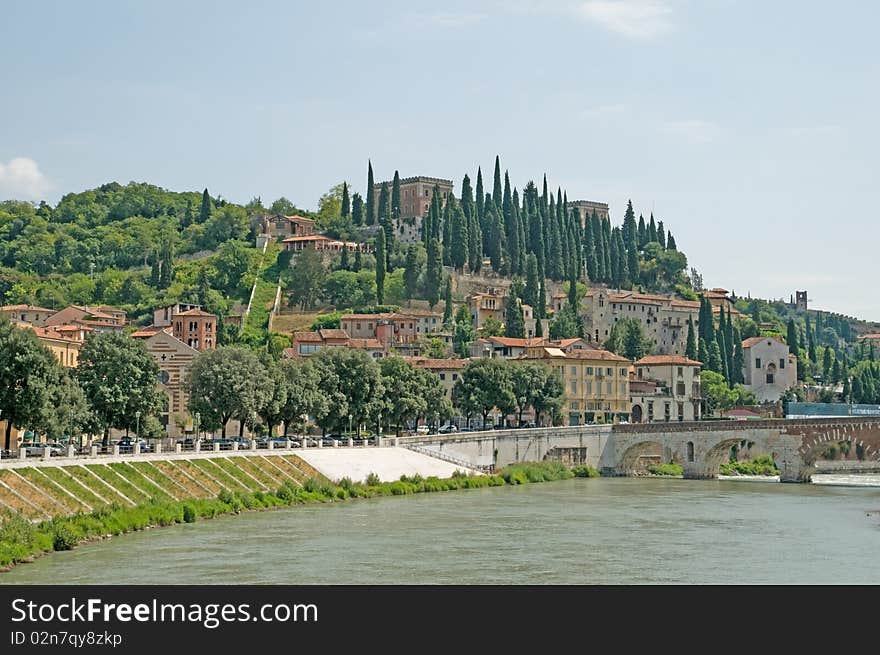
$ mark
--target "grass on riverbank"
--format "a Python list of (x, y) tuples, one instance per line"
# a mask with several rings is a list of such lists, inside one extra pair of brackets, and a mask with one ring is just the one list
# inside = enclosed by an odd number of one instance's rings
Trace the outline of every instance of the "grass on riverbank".
[(679, 477), (683, 475), (683, 469), (682, 465), (674, 463), (669, 463), (667, 464), (652, 465), (648, 467), (648, 472), (653, 475), (659, 476), (674, 477), (678, 476)]
[(394, 482), (379, 482), (371, 475), (370, 484), (354, 482), (344, 477), (337, 485), (318, 478), (309, 478), (301, 487), (287, 480), (275, 492), (223, 490), (214, 498), (173, 501), (166, 496), (131, 507), (116, 503), (101, 507), (92, 512), (59, 517), (39, 523), (33, 523), (12, 512), (0, 512), (0, 570), (49, 552), (68, 550), (81, 543), (156, 526), (166, 526), (250, 510), (286, 507), (307, 503), (340, 501), (352, 498), (367, 498), (535, 483), (579, 477), (596, 477), (587, 466), (572, 471), (557, 462), (541, 462), (511, 465), (496, 475), (466, 475), (457, 471), (451, 478), (404, 476)]

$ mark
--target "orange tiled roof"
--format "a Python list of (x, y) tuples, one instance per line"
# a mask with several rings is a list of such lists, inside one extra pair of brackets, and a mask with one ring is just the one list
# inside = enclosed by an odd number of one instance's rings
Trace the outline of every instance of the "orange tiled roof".
[(313, 241), (331, 241), (328, 237), (321, 235), (304, 235), (302, 236), (293, 236), (283, 239), (282, 243), (292, 242)]
[(341, 329), (322, 329), (317, 332), (322, 340), (335, 339), (349, 339), (349, 334), (345, 330)]
[(349, 341), (349, 347), (356, 349), (363, 349), (384, 350), (385, 346), (377, 339), (373, 338), (351, 338)]
[(648, 355), (634, 362), (636, 366), (641, 365), (647, 366), (668, 364), (677, 365), (702, 366), (702, 362), (690, 359), (684, 356), (678, 355)]
[(544, 345), (547, 341), (544, 337), (522, 338), (516, 338), (492, 336), (485, 340), (498, 343), (502, 345), (510, 347), (532, 347)]
[(16, 305), (8, 305), (0, 307), (0, 311), (19, 311), (24, 310), (31, 311), (52, 312), (56, 312), (57, 310), (50, 309), (41, 307), (24, 304), (18, 304)]
[(765, 340), (775, 341), (780, 344), (785, 345), (778, 337), (770, 336), (756, 336), (743, 340), (742, 345), (743, 348), (751, 347)]
[(170, 334), (172, 329), (168, 326), (161, 327), (161, 326), (150, 325), (140, 329), (130, 335), (133, 338), (147, 338), (164, 331)]
[(294, 342), (321, 342), (322, 340), (320, 334), (316, 331), (298, 331), (294, 333)]
[(290, 216), (284, 216), (288, 221), (296, 223), (315, 223), (315, 220), (310, 218), (297, 215)]
[(200, 309), (192, 309), (179, 313), (174, 316), (194, 316), (215, 317), (215, 315), (204, 311)]

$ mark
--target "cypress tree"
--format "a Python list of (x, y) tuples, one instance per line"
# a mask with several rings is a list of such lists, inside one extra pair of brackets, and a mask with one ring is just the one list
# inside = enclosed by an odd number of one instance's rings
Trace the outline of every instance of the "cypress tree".
[(518, 273), (517, 267), (519, 259), (519, 231), (514, 210), (508, 173), (505, 171), (504, 184), (501, 208), (504, 221), (507, 248), (506, 253), (506, 261), (508, 262), (510, 274), (514, 275)]
[(350, 265), (349, 261), (348, 248), (343, 246), (341, 253), (340, 262), (340, 269), (345, 271), (349, 270)]
[(160, 282), (160, 256), (157, 250), (152, 253), (152, 261), (150, 279), (150, 285), (155, 288), (159, 288)]
[(376, 292), (377, 304), (381, 305), (384, 304), (384, 284), (386, 269), (386, 248), (385, 231), (380, 229), (376, 238), (376, 244), (375, 257), (376, 261), (375, 268)]
[(638, 228), (635, 220), (635, 216), (631, 200), (628, 200), (627, 206), (622, 227), (624, 244), (628, 250), (638, 246)]
[(637, 232), (638, 244), (638, 248), (641, 250), (647, 242), (647, 230), (645, 222), (643, 217), (640, 213)]
[(595, 281), (603, 282), (606, 281), (606, 271), (604, 255), (604, 240), (603, 231), (600, 220), (596, 212), (594, 211), (591, 218), (592, 234), (596, 259), (596, 276)]
[(475, 196), (475, 207), (477, 216), (480, 221), (481, 230), (485, 232), (486, 228), (483, 218), (484, 214), (484, 194), (482, 174), (479, 166), (476, 179)]
[(533, 307), (535, 317), (537, 314), (538, 296), (540, 292), (538, 276), (538, 269), (537, 258), (534, 253), (529, 253), (526, 260), (526, 280), (522, 298), (525, 303)]
[(611, 266), (611, 250), (613, 245), (610, 220), (601, 220), (603, 232), (603, 247), (604, 251), (603, 256), (605, 260), (605, 264), (608, 281), (610, 284), (612, 271)]
[(395, 170), (392, 184), (391, 197), (391, 217), (394, 222), (394, 226), (398, 224), (401, 214), (401, 200), (400, 177), (398, 171)]
[(351, 207), (347, 182), (344, 181), (343, 184), (342, 196), (341, 215), (344, 218), (348, 217), (351, 211)]
[(514, 202), (514, 216), (518, 232), (517, 265), (517, 270), (519, 274), (524, 274), (526, 263), (526, 232), (524, 222), (524, 215), (521, 211), (518, 202), (518, 193), (515, 187), (513, 196)]
[(447, 328), (451, 326), (452, 322), (452, 312), (453, 306), (451, 284), (451, 276), (447, 276), (444, 297), (444, 304), (443, 325)]
[(470, 219), (474, 217), (475, 211), (473, 193), (469, 177), (466, 173), (462, 181), (461, 191), (460, 204), (465, 216), (468, 221), (468, 225), (470, 226)]
[(733, 332), (734, 349), (732, 369), (733, 384), (740, 384), (744, 383), (744, 375), (743, 371), (744, 365), (744, 355), (741, 335), (738, 329), (734, 327)]
[(194, 219), (192, 201), (188, 200), (185, 208), (184, 215), (181, 222), (181, 227), (183, 228), (187, 227), (192, 224)]
[(532, 251), (535, 255), (537, 260), (538, 271), (543, 273), (545, 265), (544, 257), (545, 253), (543, 227), (540, 212), (538, 208), (537, 190), (533, 186), (529, 200), (529, 214), (528, 219), (529, 223), (530, 239), (529, 239)]
[(443, 215), (442, 236), (442, 260), (444, 266), (451, 266), (451, 258), (452, 238), (451, 234), (452, 226), (452, 218), (453, 206), (451, 202), (452, 198), (450, 194), (444, 207)]
[(850, 402), (852, 394), (849, 375), (845, 373), (843, 380), (843, 389), (842, 394), (844, 402)]
[(709, 363), (709, 353), (706, 340), (702, 338), (699, 339), (698, 355), (698, 359), (703, 363), (704, 367), (708, 367)]
[(829, 376), (831, 372), (832, 362), (831, 347), (826, 347), (824, 352), (822, 365), (823, 375), (823, 381), (827, 383)]
[(675, 240), (671, 231), (669, 231), (667, 235), (667, 249), (673, 251), (677, 251), (677, 246)]
[(656, 224), (654, 220), (653, 213), (651, 213), (646, 235), (648, 243), (658, 241), (657, 229)]
[(543, 324), (541, 318), (535, 315), (536, 319), (534, 336), (539, 338), (543, 336)]
[(615, 284), (618, 287), (623, 287), (629, 278), (627, 255), (620, 230), (615, 227), (614, 246), (617, 252), (617, 257), (619, 269), (618, 273), (619, 277)]
[(816, 363), (817, 359), (814, 336), (813, 331), (810, 324), (809, 316), (807, 316), (806, 319), (807, 340), (809, 361)]
[(502, 211), (503, 196), (503, 192), (501, 183), (500, 162), (499, 156), (496, 155), (494, 174), (494, 181), (492, 199), (498, 210)]
[(418, 289), (418, 282), (420, 270), (418, 264), (418, 254), (416, 245), (411, 243), (407, 249), (404, 272), (404, 285), (406, 297), (410, 300), (416, 296)]
[(377, 215), (379, 224), (384, 226), (386, 221), (386, 214), (390, 219), (390, 190), (387, 182), (382, 182), (379, 195)]
[(482, 231), (480, 227), (479, 219), (475, 212), (470, 219), (470, 224), (468, 232), (468, 243), (469, 249), (468, 258), (469, 268), (473, 274), (481, 270), (483, 255), (483, 250)]
[(576, 313), (578, 309), (577, 279), (575, 266), (570, 266), (568, 296), (568, 304)]
[(509, 290), (505, 303), (505, 336), (515, 338), (525, 338), (525, 327), (522, 307), (518, 299), (519, 285), (518, 281), (514, 281)]
[(618, 231), (616, 227), (612, 231), (610, 250), (610, 267), (611, 273), (609, 282), (614, 286), (619, 288), (619, 283), (621, 278), (620, 273), (621, 269), (618, 250), (616, 246), (616, 235)]
[(363, 200), (359, 193), (354, 193), (352, 197), (352, 205), (351, 209), (352, 223), (356, 226), (362, 226), (364, 219), (364, 205)]
[(365, 208), (365, 225), (373, 225), (375, 222), (376, 210), (375, 203), (374, 180), (373, 171), (370, 160), (368, 160), (368, 173)]
[(595, 240), (593, 232), (593, 224), (591, 219), (588, 215), (584, 222), (583, 248), (587, 271), (588, 279), (593, 282), (597, 281), (597, 266), (595, 246)]
[(355, 252), (355, 260), (353, 270), (355, 272), (359, 272), (362, 268), (362, 252), (360, 247), (358, 247)]
[(832, 370), (832, 383), (836, 385), (840, 380), (841, 371), (839, 359), (835, 357)]
[(167, 244), (163, 250), (163, 258), (159, 278), (159, 286), (164, 289), (169, 287), (173, 279), (173, 263), (172, 250), (170, 244)]
[(209, 219), (212, 209), (211, 199), (207, 188), (205, 188), (202, 195), (201, 205), (199, 215), (199, 224), (204, 224)]
[(664, 226), (662, 220), (658, 222), (657, 229), (657, 240), (664, 249), (666, 248), (666, 240)]
[(560, 280), (563, 276), (563, 261), (561, 249), (561, 241), (556, 217), (555, 202), (551, 195), (548, 213), (549, 246), (547, 275), (554, 280)]
[(440, 245), (436, 237), (431, 237), (428, 242), (426, 276), (425, 274), (426, 296), (430, 306), (432, 308), (439, 302), (440, 296), (440, 288), (442, 273), (442, 256), (440, 250)]
[(461, 206), (455, 203), (454, 196), (450, 195), (446, 205), (455, 204), (451, 213), (452, 224), (451, 229), (450, 263), (455, 269), (462, 272), (467, 261), (469, 250), (469, 236), (467, 219)]
[(539, 319), (546, 317), (546, 295), (545, 278), (539, 274), (539, 291), (537, 299), (537, 303), (534, 307), (534, 316)]
[[(731, 377), (733, 377), (733, 358), (734, 354), (733, 331), (732, 317), (729, 311), (724, 316), (722, 307), (722, 319), (724, 322), (724, 326), (723, 330), (726, 349), (724, 352), (726, 359), (728, 369), (731, 373)], [(736, 381), (733, 379), (731, 384)]]
[(723, 375), (729, 386), (733, 384), (731, 379), (727, 345), (724, 330), (720, 329), (716, 333), (716, 343), (718, 347), (720, 362), (720, 373)]
[(696, 350), (696, 346), (693, 322), (691, 316), (688, 319), (688, 331), (685, 352), (685, 356), (690, 359), (695, 360), (697, 359), (698, 354)]
[(709, 350), (709, 370), (719, 373), (723, 375), (721, 354), (718, 342), (716, 340), (711, 343)]

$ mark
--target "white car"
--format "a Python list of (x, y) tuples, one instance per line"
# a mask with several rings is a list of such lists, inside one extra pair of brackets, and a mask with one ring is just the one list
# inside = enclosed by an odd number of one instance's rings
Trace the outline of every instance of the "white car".
[(416, 433), (419, 434), (428, 434), (429, 432), (429, 426), (425, 425), (420, 425), (416, 427)]

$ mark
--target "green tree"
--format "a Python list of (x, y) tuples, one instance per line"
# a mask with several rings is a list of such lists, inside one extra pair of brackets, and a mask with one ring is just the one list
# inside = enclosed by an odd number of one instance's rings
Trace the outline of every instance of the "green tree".
[(344, 180), (343, 185), (341, 204), (341, 217), (348, 217), (351, 212), (351, 205), (347, 183)]
[(152, 260), (150, 278), (150, 285), (155, 288), (160, 288), (161, 269), (160, 271), (161, 262), (158, 251), (152, 254)]
[(478, 330), (481, 337), (500, 336), (504, 334), (504, 325), (498, 319), (493, 316), (489, 316), (484, 322), (482, 327)]
[(564, 388), (562, 379), (558, 372), (550, 370), (545, 380), (541, 393), (536, 396), (532, 402), (536, 415), (536, 424), (542, 425), (541, 416), (547, 415), (552, 418), (559, 415), (564, 399)]
[(426, 296), (430, 306), (432, 308), (439, 302), (440, 296), (440, 288), (443, 270), (441, 256), (440, 245), (436, 237), (431, 237), (428, 242), (427, 255), (427, 262), (425, 278)]
[(798, 341), (797, 330), (794, 319), (789, 319), (787, 326), (787, 343), (789, 348), (789, 352), (797, 357), (799, 348)]
[(173, 267), (173, 259), (172, 248), (170, 244), (167, 244), (163, 250), (162, 261), (159, 279), (159, 288), (166, 289), (171, 285), (174, 276)]
[(550, 325), (550, 338), (554, 340), (579, 337), (583, 336), (583, 325), (581, 319), (570, 306), (566, 305), (558, 314), (555, 319)]
[(51, 405), (60, 374), (60, 367), (49, 349), (42, 345), (32, 330), (15, 327), (7, 319), (0, 317), (0, 409), (6, 425), (4, 448), (11, 449), (11, 433), (13, 426), (20, 429), (41, 424), (45, 421), (51, 409)]
[(292, 304), (299, 305), (302, 310), (311, 309), (315, 306), (323, 289), (326, 278), (326, 270), (320, 253), (312, 247), (307, 247), (297, 255), (290, 277), (290, 299)]
[(367, 225), (374, 225), (376, 214), (374, 187), (374, 181), (372, 165), (370, 160), (368, 160), (368, 173), (365, 210), (366, 214), (364, 223)]
[(416, 244), (412, 243), (408, 245), (405, 263), (404, 275), (405, 295), (407, 299), (415, 298), (418, 292), (418, 285), (420, 272), (424, 265), (424, 258), (420, 262), (419, 254), (419, 250)]
[(308, 360), (284, 359), (278, 365), (284, 377), (288, 393), (280, 412), (280, 418), (284, 425), (284, 436), (288, 436), (291, 427), (299, 428), (311, 415), (317, 420), (323, 419), (331, 410), (343, 413), (347, 412), (346, 400), (340, 396), (321, 389), (319, 376), (317, 371)]
[(351, 216), (353, 225), (360, 226), (364, 224), (364, 201), (359, 193), (354, 193), (352, 197), (351, 206)]
[(446, 280), (444, 298), (444, 305), (443, 324), (445, 328), (451, 328), (453, 311), (452, 286), (451, 276), (448, 276)]
[(453, 347), (457, 355), (462, 358), (466, 358), (470, 356), (470, 348), (471, 344), (475, 339), (475, 333), (472, 321), (466, 305), (462, 304), (456, 313), (452, 337)]
[(549, 367), (539, 362), (514, 362), (510, 367), (511, 386), (514, 396), (517, 415), (517, 427), (523, 424), (522, 416), (528, 408), (547, 402), (542, 398), (547, 386), (547, 379), (552, 374)]
[(43, 426), (47, 435), (55, 439), (65, 437), (71, 440), (79, 440), (90, 425), (91, 415), (86, 397), (71, 369), (60, 369), (57, 382), (53, 387), (48, 409)]
[(334, 410), (316, 418), (317, 424), (325, 430), (342, 430), (348, 427), (347, 415), (351, 416), (360, 433), (360, 426), (371, 420), (375, 420), (385, 405), (385, 391), (379, 366), (364, 350), (337, 348), (322, 349), (311, 358), (311, 364), (316, 368), (319, 382), (318, 387), (329, 399)]
[[(397, 427), (398, 436), (408, 423), (427, 412), (427, 407), (424, 390), (422, 386), (426, 381), (410, 363), (397, 356), (383, 358), (379, 361), (382, 383), (385, 389), (394, 392), (387, 394), (384, 414), (391, 424)], [(439, 386), (439, 378), (433, 377)]]
[(450, 195), (447, 201), (447, 207), (451, 206), (450, 213), (451, 219), (450, 236), (451, 240), (450, 245), (450, 263), (457, 271), (462, 272), (467, 261), (469, 250), (469, 243), (468, 222), (463, 210), (459, 204), (455, 202), (454, 196)]
[(510, 363), (505, 360), (490, 358), (482, 358), (470, 362), (463, 368), (458, 380), (453, 387), (453, 403), (468, 415), (479, 413), (482, 417), (482, 426), (486, 428), (488, 415), (495, 407), (505, 416), (515, 409), (516, 399), (513, 392), (510, 371)]
[(269, 437), (274, 436), (275, 428), (283, 422), (283, 410), (288, 398), (289, 390), (287, 379), (281, 366), (267, 351), (262, 351), (259, 359), (263, 367), (267, 384), (261, 391), (256, 412), (266, 427)]
[(634, 361), (639, 359), (649, 353), (651, 343), (644, 333), (640, 321), (633, 318), (623, 318), (614, 324), (610, 333), (603, 345), (605, 349)]
[(244, 424), (253, 420), (261, 408), (267, 405), (272, 395), (272, 382), (263, 365), (252, 351), (240, 346), (226, 346), (203, 352), (195, 358), (190, 366), (185, 384), (189, 397), (188, 406), (191, 414), (200, 413), (200, 425), (209, 430), (220, 429), (222, 438), (226, 438), (226, 424), (235, 417), (240, 423), (239, 435), (243, 435)]
[(688, 330), (685, 353), (686, 357), (692, 360), (696, 360), (698, 356), (695, 340), (694, 327), (691, 316), (688, 319)]
[(164, 399), (157, 386), (158, 366), (142, 341), (131, 339), (122, 334), (112, 333), (97, 333), (89, 336), (80, 352), (76, 374), (93, 414), (98, 428), (103, 430), (103, 442), (106, 447), (109, 443), (109, 430), (113, 428), (129, 430), (136, 427), (135, 413), (139, 412), (142, 420), (155, 415), (162, 409)]
[(526, 279), (522, 297), (523, 302), (533, 307), (536, 317), (538, 317), (538, 298), (540, 291), (539, 277), (537, 259), (535, 253), (529, 253), (526, 259)]
[(378, 305), (384, 304), (384, 285), (386, 269), (385, 263), (387, 259), (386, 250), (385, 230), (380, 230), (376, 238), (376, 249), (375, 253), (376, 259), (375, 271), (376, 285), (376, 293)]
[(398, 171), (395, 170), (392, 184), (391, 195), (391, 217), (395, 224), (399, 221), (401, 214), (401, 200), (400, 177)]
[(824, 350), (822, 366), (823, 376), (823, 382), (827, 383), (829, 376), (831, 372), (833, 363), (832, 352), (831, 348), (827, 347)]
[(202, 195), (198, 223), (201, 224), (205, 224), (211, 216), (212, 210), (212, 202), (207, 188), (205, 188)]
[(505, 300), (505, 336), (516, 338), (525, 338), (525, 327), (523, 311), (519, 298), (520, 290), (520, 285), (517, 279), (511, 285), (507, 296)]

